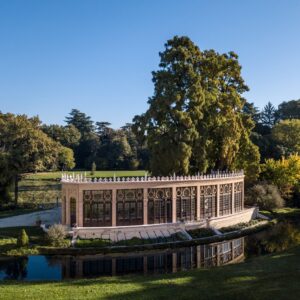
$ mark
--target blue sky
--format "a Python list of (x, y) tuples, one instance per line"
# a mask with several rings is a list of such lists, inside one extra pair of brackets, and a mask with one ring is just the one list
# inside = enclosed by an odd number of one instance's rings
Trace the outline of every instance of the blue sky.
[(183, 0), (122, 0), (118, 1), (66, 0), (0, 0), (0, 108), (2, 112), (24, 113), (30, 116), (39, 115), (43, 122), (63, 124), (63, 120), (72, 108), (77, 108), (91, 116), (94, 121), (110, 121), (115, 128), (131, 121), (134, 115), (144, 112), (147, 107), (147, 99), (153, 94), (153, 85), (151, 81), (151, 71), (156, 70), (159, 62), (158, 52), (163, 50), (165, 41), (175, 35), (187, 35), (202, 49), (214, 49), (219, 52), (236, 51), (243, 67), (242, 74), (251, 91), (244, 95), (250, 101), (262, 108), (269, 100), (276, 105), (283, 101), (300, 98), (300, 1), (260, 0), (195, 1)]

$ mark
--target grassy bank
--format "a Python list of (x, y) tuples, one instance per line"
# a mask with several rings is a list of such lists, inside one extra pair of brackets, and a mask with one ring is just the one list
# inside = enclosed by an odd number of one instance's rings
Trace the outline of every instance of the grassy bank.
[(276, 209), (271, 212), (272, 211), (259, 211), (264, 215), (270, 217), (268, 218), (280, 219), (299, 220), (300, 220), (300, 208), (284, 207), (285, 208)]
[[(246, 227), (240, 230), (232, 232), (228, 232), (223, 235), (216, 235), (209, 230), (205, 229), (193, 230), (193, 240), (188, 240), (182, 234), (178, 233), (168, 238), (144, 239), (134, 238), (113, 243), (107, 240), (97, 239), (93, 239), (77, 240), (75, 247), (70, 247), (70, 240), (66, 238), (66, 243), (64, 247), (58, 247), (49, 246), (45, 233), (38, 227), (25, 227), (26, 232), (28, 233), (31, 244), (29, 247), (21, 248), (17, 247), (16, 238), (23, 227), (5, 228), (0, 229), (0, 255), (11, 256), (18, 256), (34, 254), (55, 255), (91, 255), (96, 254), (123, 253), (159, 249), (186, 247), (229, 240), (264, 230), (274, 225), (274, 222), (262, 223), (257, 225), (259, 226)], [(1, 235), (1, 233), (5, 233), (5, 235)]]
[(130, 276), (84, 280), (70, 280), (52, 283), (0, 282), (0, 288), (1, 299), (45, 299), (45, 295), (50, 299), (129, 299), (273, 299), (300, 299), (300, 271), (299, 267), (300, 261), (300, 247), (296, 247), (287, 252), (255, 258), (245, 263), (214, 268), (207, 270), (201, 269), (167, 275), (151, 276)]

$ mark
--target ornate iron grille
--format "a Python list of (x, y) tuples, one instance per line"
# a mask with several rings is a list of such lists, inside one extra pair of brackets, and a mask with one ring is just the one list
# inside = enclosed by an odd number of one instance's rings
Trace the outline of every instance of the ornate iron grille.
[(241, 182), (239, 182), (234, 184), (234, 208), (235, 212), (238, 212), (243, 210), (243, 183)]
[(176, 203), (176, 210), (177, 220), (187, 221), (191, 221), (196, 220), (196, 187), (180, 187), (176, 189), (177, 198)]
[(232, 193), (232, 184), (221, 184), (220, 187), (220, 206), (219, 208), (220, 216), (231, 214)]
[(164, 223), (168, 223), (172, 222), (172, 189), (170, 188), (150, 188), (148, 191), (148, 224)]
[(203, 219), (216, 216), (217, 198), (217, 186), (215, 185), (211, 185), (209, 186), (201, 186), (200, 189), (200, 217)]
[(86, 226), (96, 227), (107, 226), (112, 226), (112, 218), (111, 214), (112, 206), (112, 190), (84, 190), (83, 193), (83, 208), (84, 212), (83, 225)]
[(125, 190), (117, 190), (117, 226), (134, 225), (138, 225), (143, 224), (143, 189), (127, 189)]

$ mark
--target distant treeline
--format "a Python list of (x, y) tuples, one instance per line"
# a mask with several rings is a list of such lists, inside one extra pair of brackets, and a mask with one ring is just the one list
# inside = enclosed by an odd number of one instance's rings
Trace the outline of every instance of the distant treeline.
[[(67, 125), (63, 126), (54, 124), (50, 125), (42, 125), (41, 128), (49, 137), (59, 142), (64, 146), (72, 149), (74, 153), (76, 168), (81, 169), (91, 169), (94, 161), (98, 170), (122, 170), (147, 169), (149, 164), (149, 152), (146, 144), (139, 144), (135, 134), (132, 129), (133, 124), (128, 123), (119, 129), (114, 129), (110, 127), (111, 123), (103, 121), (94, 122), (90, 117), (74, 108), (66, 118)], [(283, 156), (287, 156), (300, 151), (300, 99), (281, 102), (277, 108), (270, 102), (260, 111), (253, 103), (246, 102), (243, 108), (243, 112), (251, 117), (255, 124), (250, 136), (253, 143), (259, 147), (260, 159), (262, 163), (269, 158), (279, 159)]]
[(126, 170), (145, 169), (148, 162), (148, 153), (145, 145), (139, 145), (135, 135), (132, 131), (132, 124), (126, 124), (119, 129), (112, 129), (109, 122), (101, 121), (94, 122), (90, 117), (76, 109), (72, 109), (71, 113), (66, 118), (67, 126), (54, 125), (42, 125), (41, 129), (50, 137), (56, 141), (60, 142), (64, 146), (72, 149), (74, 153), (75, 163), (77, 169), (85, 169), (90, 170), (94, 164), (97, 170)]

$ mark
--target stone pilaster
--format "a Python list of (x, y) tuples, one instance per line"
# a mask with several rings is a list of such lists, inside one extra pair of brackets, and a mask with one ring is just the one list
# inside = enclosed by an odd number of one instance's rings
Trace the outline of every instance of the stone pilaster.
[(116, 213), (117, 215), (116, 211), (116, 207), (117, 205), (116, 202), (117, 202), (116, 199), (116, 189), (113, 189), (112, 192), (112, 225), (113, 227), (116, 226), (116, 220), (117, 218)]
[(177, 197), (176, 190), (176, 186), (173, 186), (172, 189), (172, 223), (176, 223), (177, 219), (176, 214), (177, 213), (176, 204)]
[(77, 199), (78, 207), (77, 211), (78, 211), (77, 219), (77, 223), (79, 227), (83, 227), (83, 190), (81, 190), (78, 186), (78, 194)]
[(242, 183), (242, 210), (244, 210), (244, 180)]
[(149, 189), (145, 188), (143, 190), (143, 224), (146, 225), (148, 224), (148, 190)]
[(200, 185), (197, 185), (196, 196), (196, 220), (199, 221), (200, 219), (200, 210), (201, 212), (200, 208), (201, 210), (200, 205)]
[(219, 217), (220, 207), (220, 184), (217, 184), (217, 203), (216, 208), (217, 212), (216, 217)]
[(66, 198), (66, 191), (64, 187), (63, 186), (62, 191), (61, 195), (62, 193), (61, 206), (61, 224), (64, 225), (66, 224), (65, 216), (66, 210), (65, 212)]
[(71, 223), (70, 216), (70, 193), (68, 187), (66, 190), (66, 201), (65, 205), (66, 215), (66, 219), (65, 217), (66, 221), (65, 224), (68, 226), (72, 225), (69, 223)]
[(235, 211), (235, 204), (234, 201), (235, 203), (234, 198), (235, 198), (234, 191), (234, 183), (232, 183), (232, 188), (231, 203), (231, 213), (233, 214)]

